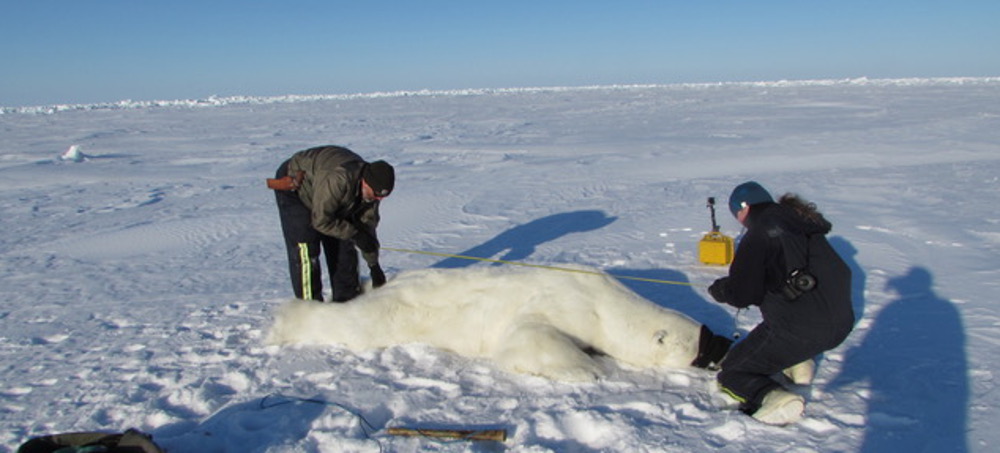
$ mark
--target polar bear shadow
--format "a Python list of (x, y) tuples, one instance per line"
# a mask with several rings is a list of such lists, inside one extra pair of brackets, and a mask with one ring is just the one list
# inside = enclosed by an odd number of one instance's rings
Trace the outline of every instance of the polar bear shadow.
[(490, 359), (507, 371), (532, 374), (565, 381), (587, 381), (601, 377), (601, 364), (589, 353), (595, 351), (632, 366), (643, 368), (679, 368), (691, 366), (705, 343), (707, 328), (684, 314), (656, 305), (633, 292), (612, 277), (591, 268), (578, 267), (576, 273), (534, 268), (479, 267), (455, 269), (428, 269), (403, 272), (382, 287), (344, 304), (327, 304), (313, 301), (291, 300), (279, 308), (267, 341), (272, 344), (336, 344), (358, 352), (411, 343), (425, 344), (467, 356)]

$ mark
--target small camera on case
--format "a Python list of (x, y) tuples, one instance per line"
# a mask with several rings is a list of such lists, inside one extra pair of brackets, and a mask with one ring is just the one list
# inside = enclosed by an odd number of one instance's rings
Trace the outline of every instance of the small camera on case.
[(805, 269), (796, 269), (791, 271), (786, 280), (785, 284), (782, 288), (782, 293), (786, 300), (792, 301), (796, 299), (806, 292), (813, 290), (817, 283), (816, 278)]

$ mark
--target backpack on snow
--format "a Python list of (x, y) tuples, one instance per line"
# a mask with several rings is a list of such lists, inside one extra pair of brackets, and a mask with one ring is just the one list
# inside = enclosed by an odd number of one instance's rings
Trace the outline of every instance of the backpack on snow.
[(130, 429), (122, 433), (92, 432), (83, 432), (59, 434), (37, 437), (29, 440), (18, 448), (17, 453), (164, 453), (164, 451), (153, 442), (150, 436), (134, 429)]

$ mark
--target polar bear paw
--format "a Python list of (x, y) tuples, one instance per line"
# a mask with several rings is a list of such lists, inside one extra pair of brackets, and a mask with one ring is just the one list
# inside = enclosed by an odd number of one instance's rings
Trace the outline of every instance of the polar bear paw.
[(499, 364), (510, 371), (534, 374), (565, 381), (594, 381), (602, 375), (601, 367), (592, 357), (582, 350), (572, 338), (549, 324), (540, 322), (527, 322), (519, 325), (508, 334), (504, 343), (497, 352), (495, 359)]

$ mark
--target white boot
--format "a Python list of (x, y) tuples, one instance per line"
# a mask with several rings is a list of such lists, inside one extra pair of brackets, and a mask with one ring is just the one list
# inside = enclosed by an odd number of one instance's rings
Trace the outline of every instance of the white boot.
[(815, 362), (812, 358), (797, 364), (783, 370), (783, 374), (791, 380), (795, 385), (809, 385), (814, 378), (815, 370)]
[(763, 423), (774, 425), (786, 425), (798, 421), (801, 417), (804, 410), (805, 402), (802, 396), (780, 389), (775, 389), (766, 394), (759, 409), (751, 415), (752, 417)]

